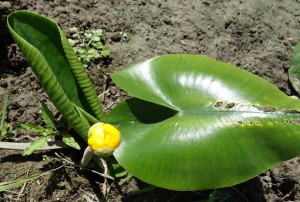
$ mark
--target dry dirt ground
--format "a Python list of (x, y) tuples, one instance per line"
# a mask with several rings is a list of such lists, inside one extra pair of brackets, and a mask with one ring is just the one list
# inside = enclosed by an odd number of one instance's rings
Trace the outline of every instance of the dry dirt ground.
[[(5, 94), (11, 93), (7, 122), (16, 127), (21, 123), (41, 123), (41, 118), (38, 107), (40, 99), (47, 101), (47, 97), (8, 33), (5, 23), (7, 14), (15, 10), (23, 9), (38, 12), (58, 22), (68, 37), (70, 27), (76, 27), (81, 30), (93, 28), (100, 28), (105, 30), (105, 40), (111, 52), (110, 59), (97, 62), (87, 70), (99, 94), (106, 91), (103, 103), (106, 110), (110, 109), (114, 103), (126, 97), (124, 93), (118, 90), (112, 83), (109, 76), (112, 72), (132, 64), (155, 56), (172, 53), (203, 54), (222, 61), (231, 63), (260, 76), (274, 84), (287, 95), (295, 95), (288, 80), (287, 74), (293, 49), (300, 38), (300, 0), (283, 1), (279, 0), (268, 1), (262, 0), (238, 0), (234, 1), (226, 0), (173, 0), (146, 1), (120, 0), (111, 1), (101, 0), (39, 0), (0, 1), (0, 99), (2, 103)], [(131, 196), (127, 193), (149, 186), (134, 178), (120, 186), (114, 182), (109, 182), (110, 191), (104, 197), (103, 192), (103, 178), (88, 171), (82, 171), (66, 161), (66, 157), (75, 162), (79, 160), (81, 153), (68, 149), (55, 152), (40, 152), (24, 158), (19, 151), (0, 150), (0, 182), (26, 176), (57, 167), (65, 163), (64, 167), (29, 183), (24, 186), (0, 193), (0, 201), (16, 201), (19, 196), (19, 201), (89, 201), (102, 201), (106, 198), (111, 201), (198, 201), (209, 196), (212, 190), (192, 192), (175, 192), (162, 189), (156, 189), (143, 194)], [(234, 187), (219, 189), (217, 193), (218, 201), (225, 199), (229, 201), (300, 201), (300, 158), (296, 158), (281, 164), (253, 179)], [(20, 130), (16, 135), (10, 134), (5, 141), (18, 141), (27, 142), (32, 139), (33, 135)], [(127, 33), (125, 41), (120, 36), (120, 32)]]

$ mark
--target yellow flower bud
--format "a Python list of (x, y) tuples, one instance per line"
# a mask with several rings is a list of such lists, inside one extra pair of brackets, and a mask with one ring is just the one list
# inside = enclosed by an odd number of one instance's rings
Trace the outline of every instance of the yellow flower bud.
[(121, 139), (121, 135), (118, 129), (113, 126), (109, 124), (100, 123), (96, 123), (89, 129), (88, 136), (88, 144), (95, 154), (101, 157), (106, 157), (112, 155), (115, 149), (119, 146)]

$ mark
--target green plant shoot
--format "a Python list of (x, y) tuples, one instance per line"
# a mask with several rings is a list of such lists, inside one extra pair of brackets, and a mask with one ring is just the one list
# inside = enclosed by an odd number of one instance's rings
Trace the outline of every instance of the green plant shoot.
[(74, 51), (78, 55), (79, 59), (85, 68), (89, 65), (90, 61), (100, 58), (100, 56), (104, 57), (108, 57), (110, 54), (110, 52), (107, 46), (103, 44), (103, 30), (99, 29), (96, 29), (86, 30), (83, 32), (78, 32), (77, 28), (72, 28), (71, 31), (71, 36), (68, 40), (73, 47)]
[(44, 147), (49, 139), (49, 138), (60, 135), (65, 143), (66, 144), (76, 149), (80, 150), (80, 146), (79, 145), (71, 135), (57, 130), (55, 121), (54, 116), (48, 108), (44, 102), (41, 102), (40, 108), (42, 113), (43, 121), (45, 122), (45, 126), (29, 124), (20, 124), (20, 126), (26, 130), (30, 131), (34, 133), (40, 134), (41, 136), (34, 140), (32, 142), (28, 147), (24, 150), (23, 155), (29, 155), (33, 152), (38, 148), (40, 148)]
[(17, 43), (49, 97), (55, 106), (62, 114), (72, 128), (76, 130), (79, 135), (86, 141), (88, 132), (90, 125), (88, 119), (92, 118), (101, 121), (104, 117), (103, 111), (94, 88), (76, 55), (72, 47), (63, 33), (57, 24), (47, 18), (32, 12), (24, 11), (17, 11), (10, 14), (7, 19), (8, 27), (14, 39)]

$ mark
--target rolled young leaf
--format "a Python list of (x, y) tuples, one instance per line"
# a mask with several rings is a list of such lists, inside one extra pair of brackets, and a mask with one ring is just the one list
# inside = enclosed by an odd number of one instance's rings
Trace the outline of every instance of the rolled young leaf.
[(82, 109), (92, 116), (100, 120), (104, 117), (98, 98), (92, 84), (68, 41), (57, 24), (47, 18), (32, 12), (24, 11), (17, 11), (9, 14), (7, 21), (9, 30), (38, 78), (49, 97), (71, 126), (86, 140), (89, 127), (86, 121), (81, 120), (85, 117), (80, 117), (76, 108), (77, 107)]
[(146, 182), (161, 187), (176, 190), (192, 190), (225, 187), (234, 185), (247, 180), (265, 171), (278, 163), (300, 155), (300, 101), (286, 95), (265, 80), (246, 71), (225, 63), (219, 62), (204, 56), (186, 55), (167, 55), (148, 60), (112, 74), (113, 81), (124, 90), (136, 97), (123, 102), (110, 112), (105, 121), (116, 125), (122, 134), (121, 144), (114, 154), (116, 158), (123, 167), (135, 176)]

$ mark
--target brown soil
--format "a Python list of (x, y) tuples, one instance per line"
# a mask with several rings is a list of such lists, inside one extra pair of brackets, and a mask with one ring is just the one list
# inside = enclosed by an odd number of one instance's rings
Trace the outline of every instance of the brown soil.
[[(111, 82), (109, 75), (114, 71), (143, 60), (159, 55), (175, 53), (203, 54), (219, 60), (234, 64), (264, 78), (274, 84), (281, 90), (289, 95), (295, 94), (288, 80), (287, 71), (290, 66), (290, 60), (293, 49), (296, 43), (300, 38), (300, 0), (283, 1), (279, 0), (270, 1), (258, 0), (222, 1), (216, 0), (150, 1), (114, 0), (116, 1), (72, 0), (67, 1), (59, 0), (18, 0), (0, 2), (0, 29), (0, 97), (1, 103), (5, 94), (10, 93), (9, 111), (7, 121), (15, 128), (21, 123), (41, 123), (38, 105), (41, 99), (50, 104), (39, 83), (8, 33), (5, 23), (6, 15), (14, 10), (24, 9), (40, 13), (58, 22), (67, 35), (70, 27), (76, 27), (82, 30), (93, 28), (100, 28), (105, 30), (105, 40), (111, 52), (111, 58), (93, 65), (88, 71), (99, 95), (106, 90), (105, 98), (102, 103), (107, 111), (117, 102), (126, 98), (126, 94), (116, 88)], [(103, 178), (89, 171), (83, 171), (71, 164), (66, 162), (66, 157), (75, 162), (79, 160), (81, 153), (68, 149), (55, 152), (39, 152), (28, 157), (23, 157), (19, 151), (0, 150), (0, 182), (6, 181), (52, 169), (66, 163), (62, 168), (29, 183), (24, 186), (0, 193), (0, 201), (15, 201), (19, 195), (21, 201), (104, 201), (105, 196), (109, 201), (183, 201), (197, 201), (208, 197), (212, 190), (193, 192), (177, 192), (161, 189), (157, 189), (140, 195), (128, 196), (129, 192), (150, 186), (136, 179), (132, 179), (122, 185), (110, 181), (107, 185), (110, 189), (107, 195), (103, 195)], [(300, 201), (300, 158), (296, 158), (281, 164), (253, 179), (239, 185), (230, 188), (218, 189), (216, 202), (229, 197), (226, 201)], [(33, 135), (21, 130), (16, 134), (10, 134), (6, 140), (27, 142), (32, 139)], [(128, 35), (125, 41), (121, 39), (119, 32), (123, 32)]]

